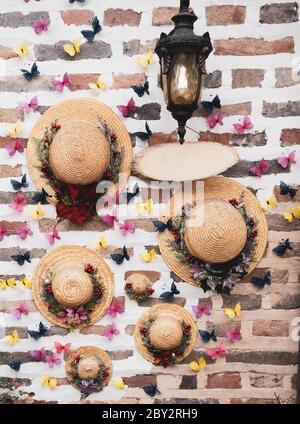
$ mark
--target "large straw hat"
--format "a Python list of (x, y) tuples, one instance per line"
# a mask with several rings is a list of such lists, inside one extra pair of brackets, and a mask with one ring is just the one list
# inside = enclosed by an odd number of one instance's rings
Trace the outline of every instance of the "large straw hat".
[[(47, 302), (44, 296), (44, 283), (48, 283), (47, 279), (48, 272), (52, 273), (51, 285), (53, 298), (65, 309), (70, 308), (77, 308), (85, 304), (91, 300), (94, 294), (94, 287), (90, 275), (85, 271), (85, 267), (88, 263), (96, 270), (101, 279), (102, 293), (100, 302), (95, 304), (95, 307), (90, 314), (90, 320), (89, 324), (92, 324), (100, 319), (104, 315), (112, 300), (114, 291), (114, 280), (112, 272), (107, 265), (99, 255), (88, 248), (77, 246), (66, 245), (52, 250), (41, 259), (34, 273), (32, 281), (32, 292), (33, 298), (39, 310), (49, 321), (58, 326), (66, 328), (71, 328), (70, 324), (62, 321), (61, 317), (49, 311)], [(75, 327), (78, 328), (85, 326), (87, 324), (82, 324)]]
[(145, 325), (150, 320), (154, 320), (149, 331), (149, 338), (152, 348), (158, 351), (164, 352), (173, 351), (180, 346), (184, 335), (183, 332), (182, 322), (191, 327), (190, 328), (190, 338), (181, 355), (176, 358), (178, 363), (189, 355), (195, 346), (197, 337), (197, 330), (196, 325), (192, 317), (185, 309), (178, 305), (166, 303), (161, 303), (148, 309), (138, 320), (135, 329), (134, 337), (136, 346), (140, 354), (148, 361), (155, 363), (155, 359), (153, 353), (149, 351), (143, 340), (141, 331)]
[[(256, 226), (257, 234), (253, 258), (247, 270), (248, 274), (253, 271), (265, 252), (268, 240), (268, 227), (265, 215), (255, 195), (248, 189), (241, 184), (229, 178), (223, 177), (214, 177), (203, 180), (204, 187), (203, 198), (194, 185), (183, 192), (181, 190), (174, 193), (166, 206), (166, 210), (162, 219), (166, 222), (171, 217), (175, 217), (180, 214), (186, 199), (191, 203), (196, 205), (186, 219), (184, 237), (185, 244), (191, 256), (197, 258), (206, 263), (219, 265), (230, 261), (237, 257), (243, 250), (247, 239), (247, 230), (245, 221), (240, 212), (228, 201), (242, 198), (248, 214), (257, 222)], [(161, 253), (169, 268), (184, 281), (198, 286), (194, 279), (189, 266), (181, 261), (172, 247), (174, 240), (173, 233), (167, 230), (159, 234), (159, 244)]]
[[(110, 149), (107, 141), (99, 127), (100, 119), (106, 123), (110, 129), (114, 131), (123, 154), (120, 172), (129, 175), (132, 158), (132, 146), (129, 134), (118, 116), (107, 106), (97, 100), (79, 98), (63, 101), (48, 109), (37, 122), (31, 132), (28, 143), (27, 150), (28, 169), (32, 180), (38, 190), (44, 188), (50, 196), (48, 200), (54, 205), (56, 201), (54, 191), (40, 170), (40, 159), (37, 140), (43, 137), (46, 129), (57, 120), (61, 128), (54, 137), (49, 150), (49, 162), (58, 181), (78, 185), (86, 185), (100, 181), (108, 167), (110, 159)], [(116, 186), (116, 190), (121, 189)], [(109, 192), (111, 195), (112, 188)]]

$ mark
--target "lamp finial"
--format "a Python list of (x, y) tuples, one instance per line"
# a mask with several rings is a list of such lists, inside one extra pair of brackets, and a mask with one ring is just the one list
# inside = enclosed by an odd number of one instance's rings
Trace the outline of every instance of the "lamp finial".
[(188, 12), (188, 11), (190, 4), (190, 0), (181, 0), (180, 3), (180, 12)]

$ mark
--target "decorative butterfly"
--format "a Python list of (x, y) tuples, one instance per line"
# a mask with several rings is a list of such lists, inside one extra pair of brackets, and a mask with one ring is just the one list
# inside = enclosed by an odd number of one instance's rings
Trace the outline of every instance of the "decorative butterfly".
[(17, 151), (20, 153), (23, 153), (24, 151), (24, 146), (22, 140), (18, 139), (15, 140), (15, 141), (5, 146), (6, 151), (8, 152), (10, 156), (14, 156)]
[(210, 358), (215, 361), (218, 357), (222, 358), (226, 357), (227, 352), (226, 351), (225, 347), (221, 342), (218, 347), (215, 349), (208, 349), (207, 353)]
[[(43, 387), (47, 387), (52, 390), (54, 390), (56, 388), (57, 384), (57, 380), (55, 378), (51, 378), (48, 376), (44, 376), (42, 379), (41, 383)], [(71, 2), (76, 1), (74, 0), (68, 0)], [(81, 0), (76, 0), (79, 1)]]
[(50, 23), (49, 18), (47, 17), (42, 17), (42, 19), (41, 20), (35, 19), (32, 22), (33, 27), (36, 34), (39, 34), (44, 31), (48, 31), (48, 27)]
[(213, 115), (209, 115), (206, 119), (208, 124), (211, 129), (215, 128), (217, 124), (221, 125), (221, 126), (223, 125), (223, 121), (224, 117), (222, 113), (219, 113), (219, 114), (215, 116)]
[(32, 66), (30, 70), (22, 69), (20, 69), (24, 77), (27, 81), (31, 81), (32, 79), (37, 78), (40, 74), (40, 73), (37, 66), (36, 61)]
[(164, 222), (157, 220), (158, 221), (153, 221), (153, 223), (157, 231), (160, 233), (164, 232), (167, 228), (170, 231), (172, 231), (173, 227), (173, 223), (172, 218), (169, 218), (165, 224)]
[(132, 134), (136, 136), (139, 138), (143, 141), (149, 140), (149, 139), (152, 135), (152, 131), (151, 131), (149, 126), (147, 122), (146, 121), (145, 126), (146, 132), (136, 132)]
[(24, 174), (20, 182), (14, 179), (11, 179), (10, 181), (14, 190), (20, 190), (22, 188), (26, 188), (28, 187), (27, 178), (26, 174)]
[(146, 263), (149, 263), (153, 261), (154, 258), (155, 260), (156, 254), (157, 256), (155, 249), (150, 249), (140, 255), (141, 259)]
[(15, 284), (16, 284), (15, 279), (16, 278), (10, 278), (6, 280), (4, 279), (0, 279), (0, 289), (2, 290), (8, 288), (14, 288)]
[(122, 201), (125, 196), (126, 203), (129, 204), (132, 199), (140, 194), (140, 188), (138, 184), (139, 183), (136, 183), (133, 188), (133, 192), (127, 191), (121, 194)]
[(24, 226), (26, 227), (21, 227), (16, 229), (16, 235), (17, 235), (23, 240), (24, 240), (28, 237), (26, 236), (31, 236), (34, 234), (29, 226)]
[(2, 241), (6, 235), (7, 236), (8, 236), (8, 232), (6, 228), (2, 227), (0, 227), (0, 241)]
[(269, 165), (268, 162), (263, 159), (259, 162), (259, 164), (250, 168), (250, 173), (253, 175), (260, 177), (262, 177), (262, 175), (267, 173), (269, 169)]
[(287, 250), (293, 250), (293, 248), (289, 241), (289, 239), (285, 239), (287, 240), (282, 240), (277, 247), (273, 248), (272, 251), (280, 257), (284, 255), (285, 254)]
[(116, 215), (112, 215), (106, 214), (101, 217), (101, 220), (110, 227), (113, 227), (115, 222), (118, 222), (118, 219)]
[(117, 106), (118, 110), (122, 113), (123, 117), (129, 117), (129, 116), (137, 111), (137, 108), (133, 99), (132, 97), (128, 102), (127, 105), (119, 105)]
[(136, 226), (134, 221), (130, 220), (126, 220), (122, 225), (120, 222), (119, 227), (123, 236), (127, 236), (128, 233), (132, 233), (132, 235), (135, 231)]
[(71, 348), (71, 344), (69, 341), (67, 344), (63, 345), (59, 342), (56, 342), (54, 343), (56, 351), (59, 355), (61, 353), (65, 354), (68, 353)]
[(39, 192), (35, 193), (32, 198), (32, 202), (35, 204), (39, 203), (43, 204), (47, 204), (47, 197), (53, 197), (47, 193), (44, 189), (43, 187), (41, 192)]
[(32, 98), (29, 103), (27, 102), (20, 102), (18, 103), (19, 109), (25, 113), (29, 113), (31, 110), (34, 111), (38, 110), (38, 97), (36, 96)]
[(78, 54), (80, 53), (81, 49), (81, 45), (80, 41), (74, 41), (63, 45), (63, 48), (66, 53), (71, 57), (73, 57)]
[(117, 336), (120, 332), (117, 328), (114, 322), (111, 324), (104, 327), (103, 335), (109, 340), (111, 341), (116, 334)]
[(62, 238), (59, 235), (57, 228), (54, 228), (51, 233), (45, 234), (46, 239), (48, 240), (51, 245), (53, 245), (55, 241), (55, 240), (59, 240)]
[(46, 357), (46, 352), (44, 347), (40, 348), (42, 349), (31, 350), (30, 353), (31, 358), (35, 361), (38, 362), (44, 361)]
[(242, 339), (241, 330), (240, 332), (240, 327), (237, 327), (232, 330), (229, 330), (226, 334), (227, 339), (232, 343), (239, 341)]
[(132, 88), (136, 94), (140, 97), (143, 97), (145, 93), (148, 95), (150, 95), (149, 86), (149, 82), (147, 81), (143, 84), (137, 85), (133, 85)]
[(18, 55), (20, 59), (21, 58), (23, 57), (28, 53), (29, 49), (29, 45), (27, 43), (23, 42), (15, 51)]
[(189, 363), (189, 367), (192, 371), (196, 372), (200, 372), (198, 371), (206, 369), (207, 365), (206, 361), (204, 357), (202, 357), (197, 361), (191, 361), (193, 362)]
[(57, 90), (59, 92), (63, 92), (64, 88), (64, 87), (68, 87), (68, 89), (71, 85), (71, 84), (68, 73), (65, 73), (63, 76), (63, 77), (62, 81), (58, 80), (56, 80), (52, 81), (52, 85), (56, 91)]
[(233, 318), (238, 317), (241, 315), (241, 307), (240, 303), (238, 303), (232, 308), (225, 308), (224, 311), (225, 315), (231, 319), (235, 319)]
[(8, 365), (9, 367), (15, 371), (19, 371), (21, 366), (21, 362), (19, 361), (12, 361), (14, 362), (10, 362)]
[(147, 54), (138, 57), (138, 62), (142, 67), (146, 68), (154, 62), (154, 57), (153, 52), (149, 50)]
[(25, 261), (29, 263), (31, 263), (31, 259), (30, 252), (28, 251), (23, 254), (19, 254), (13, 255), (10, 257), (19, 264), (17, 265), (24, 265)]
[(158, 394), (160, 394), (160, 392), (157, 387), (157, 385), (156, 385), (150, 384), (152, 385), (149, 385), (142, 387), (145, 393), (151, 397), (155, 397)]
[(21, 122), (19, 119), (18, 121), (9, 127), (8, 133), (10, 137), (14, 137), (14, 138), (21, 134), (23, 130), (22, 127)]
[(22, 316), (23, 315), (27, 316), (28, 314), (28, 310), (25, 303), (21, 303), (20, 305), (15, 308), (13, 308), (10, 312), (16, 319), (20, 319)]
[(211, 115), (214, 109), (214, 108), (221, 109), (221, 103), (220, 99), (218, 95), (216, 95), (213, 99), (212, 101), (205, 101), (201, 102), (201, 104), (208, 113), (210, 115)]
[(96, 245), (96, 250), (98, 251), (102, 249), (107, 249), (108, 247), (108, 245), (104, 236), (101, 236), (97, 244)]
[(111, 254), (111, 259), (119, 265), (123, 263), (123, 262), (125, 258), (128, 262), (130, 259), (126, 246), (124, 246), (122, 250), (122, 253), (115, 254)]
[(260, 288), (264, 288), (266, 284), (269, 285), (271, 285), (271, 275), (270, 271), (268, 271), (264, 274), (263, 278), (257, 277), (252, 277), (251, 279), (251, 283), (256, 286)]
[(296, 206), (292, 211), (284, 213), (284, 217), (289, 223), (293, 222), (294, 219), (300, 219), (300, 206)]
[(95, 16), (92, 22), (92, 30), (82, 30), (81, 33), (85, 39), (86, 38), (89, 42), (93, 42), (96, 34), (98, 34), (102, 29), (102, 28), (97, 17), (98, 16)]
[(180, 292), (177, 288), (175, 283), (173, 281), (171, 285), (171, 290), (166, 292), (164, 292), (160, 295), (160, 299), (161, 299), (164, 301), (171, 302), (174, 300), (175, 296), (176, 295), (180, 294)]
[(39, 340), (41, 337), (46, 336), (47, 336), (48, 332), (48, 330), (41, 321), (39, 324), (39, 329), (38, 331), (32, 330), (28, 330), (28, 332), (29, 336), (33, 338), (35, 340)]
[(237, 134), (240, 135), (244, 135), (245, 133), (245, 131), (253, 129), (253, 125), (251, 121), (251, 119), (247, 114), (243, 119), (242, 124), (240, 123), (233, 124), (233, 126), (235, 129)]
[(16, 285), (20, 288), (24, 288), (31, 289), (32, 287), (32, 283), (30, 279), (26, 277), (25, 276), (22, 280), (18, 280), (16, 283)]
[(276, 198), (272, 198), (268, 199), (266, 203), (267, 203), (267, 205), (273, 208), (276, 208), (278, 206), (278, 202)]
[(75, 2), (76, 1), (81, 3), (85, 3), (86, 0), (69, 0), (70, 5), (71, 4)]
[(113, 379), (113, 384), (115, 388), (119, 390), (123, 390), (126, 387), (124, 382), (122, 378), (120, 378), (122, 377), (118, 378), (114, 380)]
[(10, 203), (10, 207), (16, 211), (16, 212), (20, 213), (22, 212), (24, 207), (27, 203), (26, 199), (23, 193), (19, 192), (16, 195), (15, 199)]
[(206, 304), (201, 307), (197, 305), (196, 306), (192, 306), (193, 313), (195, 314), (196, 318), (201, 318), (203, 314), (208, 315), (212, 314), (211, 313), (212, 307), (210, 304)]
[(61, 364), (61, 360), (57, 353), (54, 353), (50, 355), (46, 355), (45, 362), (48, 364), (49, 368), (53, 368), (55, 365), (59, 365)]
[(140, 214), (140, 215), (144, 215), (145, 213), (150, 214), (153, 212), (154, 208), (153, 201), (152, 199), (148, 199), (145, 203), (138, 203), (136, 204), (136, 208), (137, 208)]
[(203, 342), (207, 343), (211, 340), (215, 342), (217, 341), (217, 336), (215, 332), (215, 330), (214, 328), (211, 332), (203, 330), (199, 330), (199, 334), (201, 337), (203, 341)]
[(17, 330), (13, 330), (9, 335), (5, 336), (5, 338), (4, 338), (6, 342), (12, 345), (14, 345), (18, 343), (19, 341), (19, 336)]
[(33, 219), (39, 219), (43, 217), (44, 215), (44, 211), (40, 203), (39, 203), (31, 210), (30, 215)]
[(114, 318), (118, 315), (116, 314), (120, 314), (124, 313), (125, 307), (125, 305), (124, 298), (114, 298), (110, 306), (107, 311), (107, 314)]
[(282, 156), (278, 158), (277, 159), (277, 163), (282, 166), (282, 168), (286, 169), (289, 165), (294, 164), (296, 164), (295, 156), (296, 152), (294, 151), (287, 156)]
[(297, 191), (296, 189), (291, 187), (287, 184), (282, 181), (280, 181), (280, 195), (289, 195), (292, 200), (296, 195)]
[(107, 86), (103, 79), (102, 79), (100, 75), (95, 83), (89, 83), (88, 85), (91, 90), (96, 94), (97, 94), (102, 90), (106, 90), (107, 88)]

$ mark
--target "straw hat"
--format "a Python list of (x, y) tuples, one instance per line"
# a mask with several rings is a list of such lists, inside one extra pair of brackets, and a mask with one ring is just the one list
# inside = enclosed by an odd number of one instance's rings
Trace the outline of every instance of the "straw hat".
[[(229, 178), (223, 177), (214, 177), (203, 180), (204, 188), (203, 198), (198, 195), (195, 185), (183, 193), (177, 190), (168, 202), (163, 218), (165, 222), (171, 217), (175, 217), (179, 215), (185, 203), (197, 203), (186, 219), (185, 225), (184, 240), (187, 248), (191, 255), (209, 264), (220, 264), (229, 262), (235, 258), (242, 252), (247, 240), (247, 229), (244, 219), (238, 210), (230, 204), (229, 200), (242, 198), (248, 214), (257, 222), (256, 226), (257, 234), (253, 260), (249, 265), (247, 272), (251, 273), (264, 255), (268, 240), (268, 227), (265, 215), (255, 195), (248, 189), (241, 184)], [(170, 244), (175, 240), (171, 231), (165, 231), (159, 234), (159, 245), (162, 256), (171, 270), (184, 281), (198, 286), (192, 275), (189, 266), (181, 262)]]
[(197, 337), (197, 330), (196, 325), (192, 317), (185, 309), (178, 305), (166, 303), (160, 303), (148, 309), (138, 320), (135, 329), (134, 337), (136, 346), (140, 354), (148, 361), (155, 363), (155, 359), (153, 353), (149, 351), (144, 342), (141, 334), (141, 330), (146, 323), (150, 320), (154, 320), (149, 330), (149, 340), (153, 349), (164, 352), (176, 350), (180, 345), (184, 336), (182, 324), (183, 322), (189, 326), (190, 326), (190, 337), (189, 341), (180, 357), (176, 357), (178, 363), (189, 355), (195, 346)]
[(152, 282), (151, 281), (146, 275), (139, 273), (134, 273), (127, 278), (126, 283), (127, 284), (131, 284), (132, 291), (138, 295), (146, 292), (147, 289), (152, 286)]
[[(42, 138), (47, 127), (57, 120), (61, 127), (54, 137), (49, 150), (49, 162), (58, 181), (78, 185), (86, 185), (100, 181), (108, 167), (110, 159), (110, 150), (108, 142), (99, 128), (100, 118), (115, 132), (120, 148), (123, 153), (122, 163), (119, 171), (130, 176), (130, 168), (132, 157), (132, 146), (129, 134), (118, 116), (107, 106), (97, 100), (79, 98), (63, 101), (48, 109), (37, 122), (31, 132), (27, 147), (27, 153), (28, 169), (33, 182), (39, 192), (43, 187), (49, 195), (49, 203), (56, 204), (55, 194), (53, 189), (40, 171), (40, 158), (36, 139)], [(112, 188), (109, 192), (111, 195)]]
[[(52, 273), (51, 285), (53, 297), (59, 304), (65, 308), (76, 308), (87, 303), (92, 298), (94, 290), (93, 284), (89, 275), (84, 269), (87, 264), (92, 265), (97, 270), (100, 277), (103, 290), (101, 301), (95, 304), (95, 307), (90, 314), (90, 320), (89, 324), (92, 324), (100, 319), (104, 315), (112, 300), (114, 292), (114, 280), (112, 272), (102, 258), (99, 257), (97, 253), (87, 248), (79, 246), (66, 245), (52, 250), (42, 258), (34, 272), (32, 283), (32, 294), (35, 302), (42, 315), (55, 325), (69, 329), (71, 325), (62, 321), (61, 317), (49, 311), (48, 306), (43, 294), (43, 283), (47, 283), (47, 276), (48, 272)], [(75, 327), (78, 328), (85, 326), (85, 324), (81, 324)]]
[(104, 387), (108, 384), (112, 374), (112, 363), (110, 358), (108, 354), (103, 350), (93, 346), (83, 346), (70, 353), (67, 359), (65, 367), (66, 372), (69, 382), (76, 387), (73, 380), (72, 375), (72, 366), (75, 361), (77, 362), (77, 367), (78, 377), (82, 380), (90, 381), (91, 380), (95, 380), (99, 375), (103, 367), (108, 370), (107, 376), (104, 381)]

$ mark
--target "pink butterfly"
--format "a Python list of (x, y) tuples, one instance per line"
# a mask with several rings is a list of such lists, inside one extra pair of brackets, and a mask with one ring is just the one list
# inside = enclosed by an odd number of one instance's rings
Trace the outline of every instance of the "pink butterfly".
[(240, 331), (240, 327), (237, 327), (232, 330), (229, 330), (226, 334), (227, 339), (232, 343), (233, 343), (242, 339), (242, 336)]
[(43, 348), (36, 350), (34, 350), (30, 351), (31, 358), (36, 361), (38, 362), (40, 361), (44, 361), (46, 356), (46, 352), (44, 346)]
[(19, 192), (16, 196), (14, 200), (10, 203), (10, 207), (17, 211), (18, 213), (22, 212), (24, 207), (27, 203), (26, 199), (23, 193)]
[(215, 349), (208, 349), (207, 353), (210, 358), (215, 361), (218, 357), (222, 357), (220, 358), (226, 357), (227, 351), (226, 353), (225, 347), (221, 342), (218, 347)]
[(135, 221), (127, 220), (122, 224), (119, 224), (119, 227), (123, 236), (127, 236), (127, 233), (134, 233), (135, 231), (136, 226), (134, 222)]
[(23, 143), (20, 139), (16, 139), (13, 143), (6, 145), (5, 146), (6, 151), (8, 152), (10, 156), (16, 155), (15, 154), (16, 152), (23, 153), (24, 151), (24, 147)]
[(33, 233), (30, 227), (28, 226), (25, 227), (16, 229), (16, 234), (23, 240), (24, 240), (28, 237), (26, 236), (32, 236), (33, 234)]
[(18, 103), (19, 109), (25, 113), (29, 113), (31, 110), (34, 111), (38, 110), (38, 97), (36, 96), (32, 98), (29, 103), (25, 102), (20, 102)]
[(128, 117), (130, 113), (132, 113), (136, 112), (137, 108), (133, 99), (132, 97), (127, 104), (128, 105), (119, 105), (117, 106), (118, 110), (122, 113), (123, 117)]
[(112, 325), (107, 325), (104, 329), (103, 335), (109, 340), (112, 340), (114, 335), (118, 335), (120, 333), (115, 324), (115, 323), (110, 324)]
[(65, 73), (62, 81), (56, 80), (52, 81), (52, 84), (55, 89), (60, 92), (63, 92), (64, 88), (64, 87), (68, 87), (68, 89), (71, 85), (71, 83), (69, 79), (68, 73)]
[(212, 115), (210, 115), (206, 118), (207, 120), (207, 122), (210, 128), (213, 129), (217, 124), (222, 125), (223, 125), (223, 119), (224, 117), (222, 113), (220, 113), (216, 116)]
[(53, 353), (50, 355), (46, 355), (46, 359), (45, 357), (46, 362), (51, 369), (52, 367), (53, 369), (54, 365), (59, 365), (61, 364), (61, 360), (57, 353)]
[(62, 238), (59, 235), (58, 231), (55, 227), (52, 231), (52, 233), (46, 234), (45, 235), (46, 239), (48, 240), (51, 245), (53, 245), (55, 241), (55, 239), (59, 240)]
[(196, 317), (197, 318), (201, 318), (203, 314), (208, 315), (212, 314), (211, 313), (212, 308), (210, 304), (206, 304), (202, 307), (196, 306), (192, 306), (192, 309)]
[(2, 227), (0, 227), (0, 241), (2, 241), (6, 235), (7, 237), (8, 235), (8, 230), (7, 232), (6, 228)]
[(253, 125), (250, 117), (246, 115), (243, 119), (243, 123), (241, 125), (240, 123), (234, 124), (233, 125), (238, 135), (244, 135), (245, 131), (253, 129)]
[(39, 34), (44, 31), (48, 31), (48, 27), (50, 23), (49, 18), (47, 17), (42, 17), (42, 19), (41, 20), (35, 19), (32, 22), (32, 24), (36, 34)]
[(62, 343), (56, 342), (54, 342), (56, 351), (58, 354), (62, 353), (67, 354), (71, 347), (71, 343), (70, 342), (64, 345), (60, 344)]
[(269, 166), (267, 162), (263, 159), (262, 159), (257, 166), (254, 166), (250, 168), (250, 173), (253, 175), (260, 177), (264, 174), (269, 170)]
[(112, 215), (106, 214), (108, 215), (105, 215), (101, 217), (102, 221), (108, 225), (109, 227), (113, 227), (115, 222), (118, 222), (118, 219), (116, 215)]
[(282, 166), (283, 169), (287, 168), (288, 166), (292, 164), (296, 164), (295, 156), (296, 152), (294, 151), (287, 156), (282, 156), (278, 158), (277, 159), (277, 163)]
[(119, 299), (115, 297), (111, 304), (106, 313), (114, 318), (115, 318), (118, 313), (120, 314), (124, 312), (125, 308), (125, 302), (124, 298)]
[(28, 310), (25, 304), (26, 303), (21, 303), (18, 307), (14, 308), (11, 310), (11, 314), (17, 319), (20, 319), (22, 315), (28, 316)]

